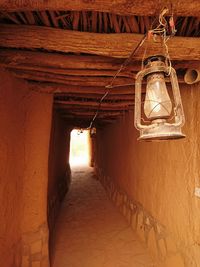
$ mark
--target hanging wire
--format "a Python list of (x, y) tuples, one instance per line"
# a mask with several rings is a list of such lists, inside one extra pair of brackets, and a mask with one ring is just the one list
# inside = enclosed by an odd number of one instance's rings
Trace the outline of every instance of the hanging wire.
[(169, 76), (171, 72), (171, 62), (168, 49), (167, 42), (171, 37), (175, 35), (176, 31), (174, 21), (172, 8), (172, 4), (171, 7), (171, 15), (169, 19), (170, 33), (168, 36), (167, 33), (169, 31), (168, 27), (168, 23), (166, 19), (165, 20), (165, 15), (169, 12), (168, 8), (164, 7), (159, 15), (158, 22), (160, 23), (154, 28), (153, 29), (154, 22), (155, 24), (156, 19), (152, 22), (151, 29), (146, 33), (144, 35), (138, 44), (128, 57), (123, 63), (113, 77), (110, 83), (106, 86), (104, 87), (108, 89), (102, 97), (99, 102), (98, 108), (97, 109), (92, 119), (88, 128), (86, 129), (91, 129), (93, 125), (95, 120), (97, 117), (101, 107), (101, 105), (103, 101), (110, 92), (111, 89), (113, 88), (131, 85), (134, 85), (134, 83), (129, 84), (117, 85), (113, 85), (115, 80), (119, 74), (131, 61), (133, 57), (139, 49), (144, 43), (147, 40), (145, 48), (142, 59), (142, 70), (144, 66), (144, 62), (148, 47), (149, 42), (148, 42), (153, 36), (153, 40), (156, 42), (157, 35), (158, 36), (160, 36), (162, 41), (162, 45), (163, 45), (166, 62), (165, 61), (167, 67), (169, 67), (169, 72), (165, 75)]
[(107, 90), (100, 100), (99, 103), (97, 110), (93, 118), (90, 123), (89, 127), (86, 129), (91, 129), (93, 125), (95, 120), (97, 117), (101, 107), (101, 105), (106, 96), (110, 93), (110, 89), (117, 87), (132, 85), (134, 84), (130, 84), (116, 85), (114, 86), (113, 84), (115, 80), (121, 71), (129, 64), (132, 59), (132, 58), (141, 46), (142, 46), (146, 39), (146, 33), (142, 38), (141, 40), (136, 47), (131, 53), (129, 56), (123, 63), (113, 77), (109, 85), (108, 85), (104, 87), (108, 89)]
[(113, 86), (113, 84), (115, 80), (119, 74), (131, 61), (133, 57), (139, 49), (142, 46), (146, 39), (147, 35), (145, 33), (141, 40), (135, 48), (131, 53), (129, 56), (123, 63), (120, 67), (119, 69), (113, 77), (109, 85), (106, 86), (106, 88), (113, 88), (116, 86)]

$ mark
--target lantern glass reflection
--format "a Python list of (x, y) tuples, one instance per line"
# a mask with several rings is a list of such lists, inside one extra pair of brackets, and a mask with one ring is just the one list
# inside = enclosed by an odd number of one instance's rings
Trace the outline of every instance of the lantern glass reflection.
[(166, 86), (164, 75), (163, 73), (154, 73), (149, 75), (148, 74), (147, 81), (146, 93), (144, 107), (144, 112), (147, 118), (150, 120), (160, 119), (169, 118), (172, 111), (172, 105)]

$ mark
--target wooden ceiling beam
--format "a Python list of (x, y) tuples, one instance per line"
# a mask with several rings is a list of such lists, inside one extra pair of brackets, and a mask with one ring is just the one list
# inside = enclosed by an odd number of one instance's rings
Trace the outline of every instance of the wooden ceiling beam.
[[(80, 76), (84, 77), (85, 76), (90, 77), (94, 76), (98, 77), (111, 77), (115, 75), (116, 71), (110, 70), (98, 70), (74, 69), (63, 69), (50, 67), (48, 68), (37, 66), (21, 66), (23, 65), (14, 66), (8, 65), (10, 66), (6, 66), (5, 68), (12, 71), (13, 70), (29, 71), (36, 72), (40, 72), (52, 74), (57, 74), (69, 76)], [(136, 73), (132, 73), (127, 71), (124, 71), (119, 73), (118, 77), (124, 77), (131, 78), (135, 77)]]
[[(88, 120), (88, 123), (87, 128), (90, 124), (90, 120), (93, 118), (89, 117), (84, 117), (76, 116), (72, 116), (68, 115), (70, 116), (62, 116), (62, 119), (71, 120)], [(121, 116), (115, 116), (113, 117), (100, 117), (98, 118), (98, 122), (101, 122), (107, 120), (105, 121), (109, 120), (113, 120), (111, 121), (116, 120)]]
[[(87, 94), (88, 96), (91, 94), (96, 94), (100, 96), (102, 96), (108, 90), (104, 87), (100, 86), (82, 86), (78, 85), (78, 86), (69, 85), (65, 85), (57, 83), (36, 82), (30, 82), (29, 80), (28, 85), (29, 89), (37, 92), (46, 93), (53, 93), (58, 95), (61, 94), (66, 94), (70, 93), (71, 94), (75, 93), (79, 94)], [(135, 89), (134, 90), (134, 86), (120, 86), (122, 87), (110, 89), (109, 96), (117, 94), (120, 95), (129, 94), (133, 94)]]
[[(74, 69), (97, 70), (113, 70), (117, 71), (120, 67), (124, 60), (125, 59), (91, 55), (74, 55), (54, 53), (31, 51), (12, 49), (0, 49), (0, 65), (6, 67), (20, 67), (25, 69), (28, 67), (35, 67), (59, 69)], [(141, 67), (141, 62), (137, 61), (133, 61), (125, 68), (129, 70), (138, 71)]]
[[(80, 119), (76, 118), (77, 119), (72, 118), (74, 119), (67, 118), (69, 119), (66, 118), (63, 118), (63, 120), (67, 122), (65, 123), (73, 127), (74, 128), (83, 128), (87, 129), (89, 126), (91, 121), (89, 120), (91, 119), (83, 119), (85, 118)], [(115, 118), (109, 119), (103, 118), (105, 119), (98, 119), (98, 117), (95, 121), (95, 124), (94, 125), (98, 128), (104, 126), (104, 125), (116, 122), (117, 118), (117, 117)]]
[[(100, 101), (101, 97), (105, 94), (103, 92), (100, 96), (100, 94), (87, 94), (77, 93), (79, 94), (73, 93), (65, 94), (59, 93), (61, 94), (55, 94), (54, 100), (61, 100), (65, 98), (76, 99), (97, 99), (95, 100)], [(120, 101), (127, 100), (133, 100), (134, 98), (134, 89), (132, 93), (133, 94), (118, 94), (112, 95), (114, 94), (109, 95), (109, 93), (106, 97), (106, 100), (122, 100)]]
[[(13, 75), (18, 78), (33, 81), (41, 82), (56, 83), (65, 85), (76, 86), (88, 86), (88, 87), (92, 86), (99, 87), (97, 86), (104, 87), (105, 91), (107, 91), (106, 86), (110, 85), (112, 78), (112, 76), (108, 77), (98, 76), (77, 76), (58, 74), (46, 72), (37, 71), (21, 70), (17, 70), (14, 69), (10, 70)], [(130, 85), (134, 86), (135, 80), (133, 76), (133, 78), (117, 77), (114, 82), (112, 86), (119, 86), (119, 87), (123, 86)], [(183, 83), (184, 82), (183, 75), (179, 75), (178, 77), (179, 83)], [(169, 78), (164, 79), (167, 83), (171, 81), (170, 80)], [(144, 81), (144, 85), (146, 83), (145, 79)]]
[[(99, 102), (97, 101), (83, 101), (69, 100), (63, 101), (65, 100), (54, 100), (54, 104), (57, 105), (63, 105), (63, 106), (67, 105), (74, 106), (72, 105), (79, 106), (84, 106), (97, 107), (99, 106)], [(128, 101), (123, 100), (125, 101), (115, 102), (103, 102), (101, 103), (101, 107), (121, 107), (128, 107), (129, 105), (133, 105), (133, 101)]]
[[(73, 110), (73, 111), (77, 109), (78, 110), (89, 110), (87, 111), (93, 110), (93, 111), (97, 110), (98, 106), (97, 103), (95, 107), (94, 103), (92, 106), (88, 104), (87, 106), (86, 104), (84, 105), (79, 103), (67, 104), (55, 103), (54, 106), (56, 109), (64, 111), (65, 110)], [(105, 110), (112, 111), (110, 110), (120, 111), (133, 109), (133, 102), (132, 105), (111, 105), (106, 103), (102, 103), (100, 110)]]
[[(35, 52), (25, 51), (9, 51), (1, 49), (0, 52), (0, 66), (10, 70), (35, 71), (44, 72), (55, 74), (78, 76), (104, 76), (109, 77), (114, 76), (116, 72), (120, 67), (124, 60), (120, 60), (121, 64), (114, 64), (115, 59), (111, 58), (109, 60), (105, 57), (100, 57), (99, 61), (97, 56), (87, 56), (65, 55), (57, 55), (50, 53)], [(120, 72), (118, 76), (130, 78), (135, 76), (134, 69), (141, 67), (141, 63), (138, 62), (138, 64), (131, 67), (127, 68)], [(115, 60), (119, 62), (119, 58)], [(96, 65), (95, 59), (98, 63)], [(102, 61), (105, 60), (105, 62)]]
[[(85, 117), (75, 116), (70, 115), (68, 116), (67, 114), (66, 116), (62, 116), (63, 119), (71, 119), (78, 120), (76, 119), (83, 120), (88, 120), (92, 119), (91, 117), (87, 117), (83, 116)], [(119, 116), (116, 116), (112, 117), (100, 117), (97, 119), (102, 121), (105, 120), (117, 120), (115, 119), (119, 118)], [(90, 124), (89, 122), (88, 124)]]
[(198, 68), (200, 67), (200, 61), (198, 60), (184, 61), (184, 60), (182, 61), (173, 61), (172, 63), (172, 67), (176, 69), (176, 70), (180, 69), (184, 69), (193, 68), (193, 69)]
[[(14, 70), (13, 68), (12, 72), (16, 77), (33, 81), (51, 82), (56, 83), (65, 84), (75, 86), (99, 86), (104, 87), (110, 84), (112, 77), (112, 76), (108, 77), (90, 76), (92, 77), (84, 76), (80, 76), (64, 75), (47, 72), (35, 71), (23, 70), (25, 71), (19, 70)], [(134, 79), (127, 78), (121, 77), (117, 77), (117, 78), (114, 84), (117, 85), (134, 84)]]
[[(74, 119), (79, 118), (79, 119), (84, 118), (91, 119), (91, 121), (94, 116), (94, 113), (93, 115), (81, 114), (62, 114), (62, 117), (65, 118), (76, 118)], [(110, 118), (114, 118), (119, 117), (122, 115), (122, 112), (115, 112), (115, 113), (108, 115), (110, 114), (98, 114), (98, 119)]]
[[(132, 1), (118, 0), (111, 1), (105, 0), (95, 0), (91, 1), (79, 0), (73, 1), (75, 0), (47, 0), (18, 0), (12, 1), (4, 0), (0, 0), (0, 10), (7, 11), (14, 11), (47, 10), (56, 10), (87, 11), (93, 11), (108, 12), (123, 15), (144, 15), (146, 16), (159, 14), (160, 10), (167, 6), (171, 10), (171, 1), (161, 0), (157, 1), (156, 5), (154, 0), (137, 0)], [(173, 12), (175, 15), (186, 16), (200, 16), (200, 4), (199, 0), (194, 0), (190, 2), (186, 0), (177, 0), (172, 3)]]
[[(73, 55), (54, 53), (31, 51), (20, 50), (14, 49), (0, 49), (0, 66), (7, 68), (13, 69), (32, 70), (37, 70), (45, 72), (66, 73), (68, 70), (70, 74), (73, 70), (74, 75), (79, 74), (79, 71), (84, 70), (84, 72), (90, 74), (91, 71), (96, 71), (100, 70), (112, 72), (110, 71), (117, 71), (123, 63), (125, 59), (108, 57), (92, 55)], [(173, 61), (172, 64), (175, 69), (190, 68), (199, 68), (200, 64), (200, 61), (194, 60), (189, 61)], [(126, 74), (127, 70), (129, 75), (133, 72), (138, 72), (141, 68), (141, 61), (136, 61), (132, 60), (126, 67), (122, 72)]]
[[(70, 111), (67, 113), (61, 113), (62, 116), (72, 115), (77, 116), (88, 116), (93, 117), (95, 114), (94, 110), (93, 112), (91, 111)], [(118, 116), (123, 114), (123, 112), (121, 111), (110, 111), (100, 110), (98, 114), (98, 118), (100, 116)]]
[[(130, 54), (137, 46), (143, 37), (143, 35), (130, 33), (108, 34), (104, 34), (72, 31), (46, 27), (20, 25), (11, 25), (1, 24), (0, 31), (0, 47), (15, 48), (38, 49), (44, 49), (49, 51), (81, 53), (92, 54), (120, 58), (127, 58)], [(168, 42), (169, 53), (172, 60), (200, 60), (200, 38), (190, 37), (173, 37)], [(148, 46), (148, 56), (163, 53), (160, 43), (155, 43), (155, 42)], [(145, 43), (142, 48), (138, 51), (134, 57), (134, 60), (141, 60), (144, 53)]]

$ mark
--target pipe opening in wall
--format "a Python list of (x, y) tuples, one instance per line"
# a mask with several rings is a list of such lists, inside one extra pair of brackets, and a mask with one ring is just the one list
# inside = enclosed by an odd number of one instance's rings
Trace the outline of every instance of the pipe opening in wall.
[(71, 131), (70, 146), (70, 165), (73, 166), (89, 166), (90, 157), (90, 153), (89, 134), (89, 130), (75, 129)]
[(187, 84), (193, 84), (199, 81), (200, 81), (200, 70), (196, 69), (188, 69), (185, 74), (184, 79)]

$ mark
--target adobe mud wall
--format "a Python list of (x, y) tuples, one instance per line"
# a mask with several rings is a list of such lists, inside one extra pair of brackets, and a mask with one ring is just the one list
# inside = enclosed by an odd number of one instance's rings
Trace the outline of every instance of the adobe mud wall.
[(50, 232), (52, 232), (60, 206), (61, 202), (69, 188), (71, 180), (71, 172), (69, 162), (70, 138), (70, 133), (71, 129), (55, 110), (54, 112), (52, 122), (51, 136), (49, 158), (49, 169), (48, 192), (48, 220)]
[(41, 267), (45, 267), (49, 266), (48, 251), (47, 201), (48, 161), (51, 122), (52, 104), (52, 96), (38, 93), (29, 90), (25, 82), (20, 81), (16, 79), (4, 70), (0, 70), (0, 82), (1, 86), (0, 95), (0, 165), (0, 204), (0, 226), (0, 266), (5, 267), (31, 267), (36, 266)]
[(101, 130), (97, 130), (97, 154), (95, 160), (96, 169), (100, 177), (101, 181), (107, 190), (111, 198), (116, 204), (126, 217), (130, 224), (140, 237), (146, 244), (154, 257), (158, 261), (158, 266), (165, 267), (196, 267), (200, 266), (200, 218), (199, 214), (200, 206), (200, 198), (194, 195), (195, 188), (200, 186), (200, 123), (199, 119), (200, 115), (199, 101), (200, 97), (200, 84), (193, 86), (181, 86), (181, 91), (186, 118), (186, 124), (184, 128), (184, 132), (188, 137), (182, 140), (158, 142), (154, 143), (144, 142), (137, 142), (138, 133), (134, 127), (133, 122), (133, 114), (131, 112), (117, 122)]

